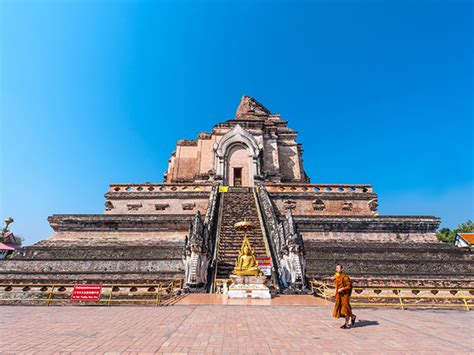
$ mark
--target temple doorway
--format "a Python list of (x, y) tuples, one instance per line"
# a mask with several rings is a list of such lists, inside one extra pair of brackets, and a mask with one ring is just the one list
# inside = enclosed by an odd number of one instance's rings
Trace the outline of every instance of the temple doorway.
[(251, 169), (251, 158), (249, 154), (248, 150), (246, 146), (241, 144), (234, 144), (229, 150), (227, 157), (226, 166), (226, 184), (230, 186), (252, 186), (253, 180), (250, 175)]
[(234, 177), (233, 186), (242, 186), (242, 168), (240, 167), (234, 167)]

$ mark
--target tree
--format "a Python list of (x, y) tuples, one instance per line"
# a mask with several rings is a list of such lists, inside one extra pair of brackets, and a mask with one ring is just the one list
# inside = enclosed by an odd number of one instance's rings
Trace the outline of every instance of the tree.
[(448, 228), (441, 228), (436, 234), (437, 238), (441, 241), (447, 243), (454, 244), (454, 240), (457, 233), (470, 233), (474, 232), (474, 223), (469, 219), (464, 223), (459, 225), (456, 229), (452, 230)]
[(470, 233), (474, 232), (474, 222), (469, 219), (464, 223), (458, 226), (459, 227), (455, 230), (456, 232), (457, 233)]

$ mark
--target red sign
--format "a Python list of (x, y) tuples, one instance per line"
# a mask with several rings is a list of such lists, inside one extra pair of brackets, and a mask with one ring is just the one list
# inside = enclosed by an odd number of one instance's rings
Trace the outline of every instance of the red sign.
[(256, 257), (259, 267), (262, 271), (264, 275), (269, 276), (271, 276), (271, 272), (272, 268), (271, 259), (270, 257)]
[(101, 293), (102, 285), (84, 284), (75, 284), (70, 300), (73, 301), (99, 301)]

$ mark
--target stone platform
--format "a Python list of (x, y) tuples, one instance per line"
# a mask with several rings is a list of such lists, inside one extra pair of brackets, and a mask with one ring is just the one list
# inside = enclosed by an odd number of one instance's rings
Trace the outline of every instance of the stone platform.
[(0, 283), (63, 283), (68, 284), (80, 282), (95, 283), (154, 283), (169, 280), (183, 279), (184, 271), (182, 256), (183, 243), (157, 240), (130, 241), (112, 240), (92, 240), (71, 241), (55, 240), (42, 241), (36, 244), (25, 248), (10, 259), (0, 261)]
[(333, 275), (335, 262), (342, 263), (353, 281), (360, 286), (392, 286), (419, 287), (423, 286), (434, 287), (472, 287), (474, 283), (474, 257), (469, 251), (439, 242), (385, 242), (346, 240), (305, 240), (307, 273), (308, 279), (319, 278), (325, 278)]
[(245, 276), (243, 277), (235, 275), (230, 275), (233, 282), (229, 288), (227, 296), (232, 299), (242, 299), (246, 298), (259, 299), (270, 299), (271, 295), (269, 289), (265, 284), (266, 278), (265, 276)]

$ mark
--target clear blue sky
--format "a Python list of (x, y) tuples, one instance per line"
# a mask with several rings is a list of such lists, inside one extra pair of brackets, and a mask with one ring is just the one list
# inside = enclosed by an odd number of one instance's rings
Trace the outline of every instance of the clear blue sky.
[(15, 217), (13, 230), (25, 238), (27, 244), (46, 238), (52, 233), (46, 218), (53, 213), (102, 213), (105, 193), (109, 183), (160, 182), (178, 138), (194, 139), (200, 131), (209, 131), (214, 124), (232, 117), (242, 95), (254, 96), (272, 111), (280, 113), (299, 134), (299, 142), (303, 144), (305, 167), (313, 183), (371, 183), (379, 195), (380, 213), (387, 215), (434, 215), (442, 217), (444, 226), (453, 227), (473, 216), (473, 10), (471, 1), (383, 1), (242, 2), (222, 1), (5, 1), (1, 1), (1, 217)]

